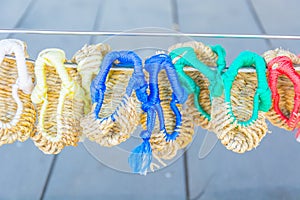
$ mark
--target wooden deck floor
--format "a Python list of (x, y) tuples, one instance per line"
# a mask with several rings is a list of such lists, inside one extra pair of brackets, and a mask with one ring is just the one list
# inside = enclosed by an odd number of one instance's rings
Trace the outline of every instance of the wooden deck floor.
[[(144, 176), (122, 173), (111, 169), (101, 164), (90, 155), (81, 144), (76, 148), (67, 148), (58, 156), (45, 155), (36, 148), (31, 141), (0, 147), (0, 199), (145, 199), (197, 199), (201, 200), (226, 199), (230, 200), (239, 199), (300, 199), (300, 176), (298, 176), (300, 161), (300, 145), (294, 139), (294, 135), (269, 125), (272, 133), (265, 138), (257, 149), (243, 155), (238, 155), (226, 150), (221, 144), (217, 144), (213, 151), (203, 160), (198, 159), (198, 152), (206, 132), (200, 129), (193, 143), (186, 153), (172, 165), (157, 172)], [(0, 28), (21, 28), (30, 29), (123, 31), (136, 28), (151, 27), (160, 27), (179, 30), (183, 32), (218, 33), (273, 34), (283, 34), (296, 35), (300, 34), (298, 0), (244, 0), (228, 0), (224, 1), (214, 0), (157, 0), (145, 1), (129, 0), (125, 1), (117, 0), (50, 0), (12, 0), (6, 1), (2, 0), (0, 10)], [(107, 37), (11, 34), (1, 34), (0, 38), (17, 38), (27, 42), (30, 56), (35, 59), (38, 52), (45, 48), (56, 47), (64, 49), (69, 58), (86, 43), (94, 43), (104, 41)], [(244, 50), (251, 50), (260, 53), (272, 48), (281, 47), (291, 50), (295, 52), (299, 51), (300, 41), (277, 40), (215, 39), (201, 39), (196, 39), (210, 45), (218, 43), (224, 46), (227, 52), (229, 62)], [(134, 41), (128, 38), (119, 40), (113, 44), (114, 48), (130, 47), (135, 48), (144, 45), (143, 40), (149, 42), (149, 38), (138, 38)], [(156, 45), (175, 43), (176, 39), (169, 38), (162, 40), (150, 40)]]

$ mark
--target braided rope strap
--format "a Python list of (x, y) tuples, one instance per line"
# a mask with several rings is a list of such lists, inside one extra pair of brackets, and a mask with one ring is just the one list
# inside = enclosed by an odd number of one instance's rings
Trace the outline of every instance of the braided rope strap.
[(102, 61), (104, 56), (111, 50), (110, 46), (105, 44), (99, 43), (100, 44), (92, 45), (84, 45), (80, 50), (75, 53), (72, 59), (72, 62), (77, 63), (77, 69), (81, 77), (82, 82), (82, 86), (85, 92), (85, 99), (88, 99), (87, 103), (85, 107), (85, 114), (88, 114), (91, 110), (90, 87), (91, 83), (94, 78), (98, 73), (100, 68), (99, 67)]
[[(294, 68), (292, 59), (294, 57), (295, 63), (299, 63), (300, 59), (291, 53), (289, 52), (285, 52), (285, 56), (281, 55), (274, 58), (267, 63), (269, 72), (268, 78), (269, 84), (272, 92), (273, 104), (272, 110), (268, 114), (269, 119), (271, 123), (275, 125), (288, 130), (292, 130), (299, 127), (300, 115), (299, 116), (300, 102), (300, 76)], [(283, 105), (287, 104), (287, 107), (292, 107), (289, 105), (293, 105), (292, 109), (290, 108), (281, 110), (282, 103)], [(290, 79), (284, 81), (286, 82), (282, 82), (279, 77), (283, 78), (282, 74), (286, 78)], [(299, 136), (300, 132), (298, 129), (296, 136), (297, 141), (300, 141)], [(290, 95), (286, 90), (287, 88), (289, 91), (294, 90), (294, 93)], [(279, 84), (285, 89), (279, 89)], [(283, 100), (286, 102), (279, 103)]]
[[(274, 125), (278, 127), (283, 128), (287, 130), (292, 130), (299, 127), (299, 124), (297, 115), (299, 115), (298, 105), (299, 77), (298, 79), (299, 73), (295, 71), (293, 65), (300, 64), (300, 58), (296, 55), (286, 50), (280, 49), (276, 49), (265, 52), (263, 55), (265, 59), (268, 64), (269, 71), (268, 78), (269, 84), (272, 91), (273, 105), (271, 109), (266, 116), (269, 121)], [(296, 135), (298, 141), (298, 134), (299, 130)]]
[[(141, 106), (139, 101), (147, 101), (147, 96), (146, 92), (147, 84), (143, 73), (142, 62), (138, 55), (131, 51), (113, 51), (106, 55), (103, 60), (98, 74), (92, 82), (91, 87), (91, 95), (93, 107), (91, 112), (81, 120), (81, 124), (85, 136), (92, 141), (94, 141), (103, 146), (115, 146), (127, 140), (138, 125), (140, 120)], [(112, 68), (113, 65), (120, 66), (133, 67), (134, 70), (116, 70)], [(125, 82), (129, 82), (126, 88)], [(135, 89), (136, 95), (133, 92)]]
[[(213, 130), (226, 148), (237, 153), (244, 153), (245, 151), (249, 151), (258, 146), (258, 145), (267, 132), (267, 126), (265, 120), (264, 112), (267, 112), (271, 106), (271, 92), (266, 79), (266, 65), (264, 59), (260, 56), (254, 53), (245, 51), (240, 54), (234, 61), (226, 72), (222, 74), (224, 89), (224, 97), (222, 96), (214, 98), (212, 102), (212, 118), (211, 122), (213, 126)], [(239, 73), (238, 70), (243, 67), (253, 67), (256, 69), (256, 73)]]
[[(19, 40), (13, 39), (0, 40), (0, 106), (1, 110), (0, 119), (0, 145), (13, 143), (17, 140), (22, 142), (26, 140), (34, 133), (35, 115), (35, 109), (29, 97), (33, 87), (33, 80), (31, 75), (33, 74), (33, 64), (29, 62), (26, 63), (25, 55), (27, 55), (25, 43)], [(14, 54), (15, 58), (5, 57), (6, 53), (10, 55)]]
[(149, 87), (153, 84), (158, 84), (152, 91), (150, 88), (151, 99), (155, 99), (159, 98), (161, 102), (159, 102), (161, 109), (157, 110), (158, 122), (152, 132), (150, 141), (153, 152), (157, 157), (165, 159), (171, 159), (176, 156), (178, 150), (187, 146), (193, 140), (194, 128), (193, 119), (186, 109), (188, 108), (183, 108), (182, 104), (186, 102), (188, 94), (180, 84), (175, 68), (170, 57), (165, 54), (159, 54), (146, 60), (145, 65), (145, 69), (150, 74)]
[[(194, 116), (196, 124), (204, 128), (209, 129), (211, 116), (210, 114), (211, 110), (211, 101), (212, 97), (221, 95), (223, 91), (223, 85), (221, 75), (222, 70), (226, 67), (225, 58), (225, 50), (219, 45), (214, 46), (210, 47), (206, 46), (201, 43), (197, 42), (191, 43), (183, 43), (182, 45), (178, 45), (174, 46), (179, 48), (174, 49), (174, 47), (170, 48), (173, 49), (170, 53), (172, 59), (179, 77), (181, 83), (187, 91), (191, 94), (187, 104), (191, 108), (195, 108), (198, 110), (193, 110), (192, 112)], [(190, 66), (198, 71), (184, 71), (185, 66)], [(217, 70), (211, 69), (207, 64), (214, 66), (218, 66)], [(206, 62), (204, 63), (198, 58), (200, 58)], [(197, 55), (199, 53), (201, 57)]]
[[(183, 130), (189, 130), (188, 128), (183, 129), (182, 116), (178, 107), (177, 104), (183, 104), (187, 98), (187, 94), (184, 89), (180, 86), (176, 72), (169, 56), (165, 54), (159, 54), (148, 58), (145, 62), (145, 69), (149, 75), (149, 88), (150, 92), (147, 99), (147, 102), (143, 102), (142, 107), (143, 111), (147, 113), (147, 123), (146, 130), (142, 131), (140, 135), (143, 140), (142, 144), (133, 150), (129, 158), (129, 163), (135, 173), (146, 174), (150, 166), (152, 159), (152, 149), (155, 154), (166, 159), (170, 159), (174, 157), (181, 146), (186, 146), (192, 139), (192, 137), (186, 137), (193, 134), (193, 130), (185, 133), (186, 134), (181, 134)], [(163, 88), (160, 88), (159, 75), (161, 70), (165, 70), (167, 77), (165, 75), (163, 82), (168, 79), (170, 83), (169, 85), (164, 84)], [(173, 117), (166, 122), (166, 117), (164, 111), (169, 110), (173, 113)], [(171, 86), (173, 92), (169, 95), (173, 98), (169, 101), (165, 95), (170, 87)], [(173, 121), (172, 133), (168, 133), (167, 126)], [(156, 115), (158, 116), (159, 126), (159, 131), (157, 131)], [(192, 119), (190, 116), (190, 122), (186, 125), (193, 127)], [(169, 103), (169, 105), (164, 105), (165, 103)], [(163, 93), (159, 93), (162, 89)], [(163, 99), (159, 98), (163, 97)]]
[(35, 63), (35, 74), (37, 78), (37, 83), (32, 93), (31, 98), (34, 103), (37, 104), (38, 110), (38, 123), (37, 128), (38, 133), (34, 136), (32, 138), (37, 147), (46, 154), (58, 154), (64, 147), (69, 145), (76, 146), (81, 136), (81, 129), (79, 125), (79, 121), (83, 114), (84, 104), (84, 92), (80, 85), (81, 80), (76, 68), (68, 67), (64, 64), (66, 59), (63, 51), (59, 49), (46, 49), (39, 53), (38, 57)]

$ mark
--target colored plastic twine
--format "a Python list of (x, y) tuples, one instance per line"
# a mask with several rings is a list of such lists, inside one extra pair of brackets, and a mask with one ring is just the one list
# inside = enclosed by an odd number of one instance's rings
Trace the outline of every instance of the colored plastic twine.
[[(296, 71), (293, 66), (293, 62), (289, 57), (285, 56), (279, 56), (272, 59), (268, 64), (269, 76), (268, 74), (269, 85), (271, 89), (272, 93), (273, 103), (273, 109), (281, 119), (289, 128), (294, 129), (299, 126), (300, 114), (299, 116), (300, 100), (300, 75)], [(277, 88), (279, 76), (284, 75), (292, 82), (294, 86), (294, 103), (292, 111), (289, 114), (289, 116), (286, 115), (281, 111), (279, 103), (281, 98)], [(298, 130), (296, 134), (296, 138), (299, 143), (300, 141), (300, 131)], [(288, 96), (284, 98), (293, 98)]]
[(80, 84), (80, 78), (75, 67), (67, 67), (64, 63), (66, 60), (64, 51), (57, 49), (44, 49), (39, 55), (35, 63), (35, 74), (37, 83), (31, 95), (32, 101), (37, 104), (38, 114), (37, 134), (32, 137), (33, 140), (38, 148), (47, 154), (57, 154), (66, 146), (76, 146), (81, 136), (81, 129), (79, 125), (79, 121), (83, 114), (84, 104), (84, 92)]
[(80, 50), (75, 53), (72, 59), (72, 62), (77, 63), (77, 69), (81, 77), (82, 86), (85, 92), (85, 99), (89, 99), (86, 105), (85, 106), (85, 114), (87, 114), (90, 112), (91, 108), (90, 86), (93, 79), (98, 73), (100, 68), (99, 67), (102, 61), (104, 56), (110, 51), (111, 51), (110, 46), (105, 44), (99, 43), (100, 44), (92, 45), (84, 45)]
[[(12, 143), (17, 140), (22, 142), (28, 139), (34, 132), (34, 126), (36, 117), (35, 114), (35, 109), (30, 99), (30, 94), (33, 87), (33, 80), (31, 76), (33, 73), (33, 63), (26, 62), (25, 58), (26, 54), (26, 47), (25, 43), (19, 40), (12, 39), (0, 40), (0, 106), (1, 110), (0, 119), (0, 145)], [(7, 58), (6, 54), (11, 56), (14, 54), (15, 57)]]
[(187, 99), (188, 94), (180, 84), (177, 74), (171, 59), (167, 54), (159, 54), (146, 60), (145, 64), (145, 68), (151, 76), (149, 78), (150, 83), (155, 77), (155, 80), (158, 84), (158, 93), (155, 93), (156, 97), (160, 99), (161, 112), (157, 112), (158, 116), (158, 122), (152, 132), (150, 141), (154, 154), (158, 157), (164, 159), (171, 159), (176, 156), (178, 150), (187, 146), (192, 140), (194, 132), (194, 128), (192, 116), (188, 113), (187, 108), (183, 106)]
[[(223, 85), (221, 78), (221, 74), (222, 70), (226, 67), (225, 58), (225, 51), (222, 47), (218, 45), (210, 47), (206, 46), (201, 43), (197, 42), (191, 43), (185, 43), (171, 47), (170, 55), (172, 59), (180, 81), (183, 86), (188, 92), (189, 94), (193, 94), (193, 100), (188, 102), (188, 106), (197, 108), (198, 113), (196, 113), (196, 124), (202, 127), (208, 129), (209, 127), (209, 122), (211, 118), (210, 114), (211, 108), (211, 101), (212, 97), (218, 96), (222, 95), (223, 89)], [(189, 66), (197, 70), (199, 72), (193, 71), (184, 71), (185, 66)], [(212, 69), (207, 65), (214, 66), (218, 66), (217, 70)], [(201, 94), (202, 89), (204, 91), (202, 97)], [(204, 62), (200, 61), (201, 58)]]
[[(137, 54), (131, 51), (114, 51), (107, 54), (102, 61), (98, 75), (94, 78), (91, 84), (91, 96), (93, 108), (89, 114), (81, 120), (84, 135), (89, 139), (103, 146), (115, 146), (128, 139), (139, 123), (140, 119), (140, 102), (147, 102), (147, 97), (146, 90), (147, 86), (142, 67), (142, 61)], [(113, 66), (133, 67), (133, 70), (114, 70)]]
[[(277, 93), (279, 97), (278, 102), (278, 106), (282, 114), (287, 117), (291, 118), (293, 114), (292, 113), (295, 108), (295, 93), (298, 91), (295, 91), (295, 83), (285, 74), (280, 74), (277, 80), (276, 87), (277, 89), (272, 91), (272, 95), (275, 91), (275, 95)], [(264, 53), (263, 55), (265, 59), (268, 64), (275, 58), (284, 56), (289, 58), (293, 65), (297, 65), (300, 64), (300, 58), (296, 55), (286, 50), (278, 48), (274, 50), (270, 50)], [(271, 123), (276, 126), (290, 131), (295, 128), (299, 127), (299, 123), (293, 127), (288, 125), (287, 121), (282, 118), (278, 109), (276, 112), (275, 108), (274, 99), (273, 102), (273, 106), (266, 116)], [(277, 66), (283, 65), (290, 65), (288, 61), (273, 63), (275, 71)], [(277, 74), (279, 72), (273, 71), (271, 72)], [(268, 76), (270, 81), (270, 77), (271, 70)], [(295, 73), (299, 74), (298, 72)], [(291, 73), (293, 72), (288, 72)]]
[[(143, 111), (147, 113), (147, 123), (146, 130), (142, 131), (140, 135), (143, 140), (142, 144), (133, 150), (129, 158), (129, 163), (135, 173), (146, 174), (149, 169), (152, 159), (152, 148), (159, 157), (169, 157), (169, 159), (175, 156), (178, 148), (177, 139), (179, 139), (181, 135), (182, 120), (182, 116), (178, 107), (177, 104), (183, 104), (187, 98), (187, 92), (180, 86), (175, 69), (169, 56), (165, 54), (159, 54), (145, 60), (145, 69), (149, 75), (149, 94), (146, 102), (142, 104)], [(160, 83), (159, 78), (159, 72), (165, 70), (170, 84), (168, 88), (171, 86), (173, 92), (169, 95), (173, 98), (169, 102), (169, 109), (174, 113), (175, 122), (172, 133), (167, 132), (164, 111), (166, 106), (162, 106), (162, 102), (168, 102), (167, 99), (160, 99), (160, 89), (166, 89), (164, 88), (159, 88)], [(156, 114), (159, 122), (159, 131), (154, 138), (152, 137), (155, 129), (156, 121)]]
[[(264, 112), (267, 112), (271, 106), (271, 92), (266, 79), (266, 65), (264, 59), (260, 56), (251, 52), (245, 51), (240, 54), (229, 67), (227, 71), (222, 74), (224, 89), (224, 96), (214, 98), (212, 102), (212, 118), (211, 123), (213, 127), (213, 130), (226, 148), (238, 153), (244, 153), (245, 151), (249, 151), (258, 146), (259, 143), (265, 135), (267, 131), (267, 126), (265, 121)], [(239, 73), (239, 69), (245, 67), (254, 67), (257, 73)]]

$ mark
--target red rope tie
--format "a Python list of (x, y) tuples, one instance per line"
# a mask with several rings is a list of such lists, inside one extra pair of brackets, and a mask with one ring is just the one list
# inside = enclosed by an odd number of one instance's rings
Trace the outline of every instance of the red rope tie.
[[(273, 106), (275, 111), (288, 126), (294, 129), (295, 129), (297, 125), (300, 120), (299, 110), (300, 108), (300, 76), (295, 70), (293, 66), (293, 64), (290, 58), (286, 56), (279, 56), (273, 59), (267, 64), (269, 72), (268, 81), (270, 88), (272, 92)], [(294, 86), (295, 97), (294, 98), (294, 106), (292, 111), (289, 117), (285, 116), (282, 112), (279, 107), (280, 96), (277, 89), (277, 84), (279, 75), (286, 75), (292, 82)], [(297, 141), (299, 141), (300, 143), (300, 133), (299, 129), (296, 135)]]

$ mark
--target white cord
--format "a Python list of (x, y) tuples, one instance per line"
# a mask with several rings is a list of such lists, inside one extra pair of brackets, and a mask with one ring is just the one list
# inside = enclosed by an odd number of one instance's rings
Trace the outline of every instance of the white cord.
[(12, 120), (11, 121), (6, 123), (0, 122), (0, 128), (6, 129), (7, 128), (9, 129), (14, 126), (19, 122), (21, 115), (23, 111), (23, 104), (18, 95), (18, 89), (20, 88), (25, 93), (30, 94), (33, 87), (32, 79), (31, 78), (28, 74), (25, 57), (24, 50), (25, 52), (25, 46), (23, 42), (19, 40), (13, 39), (8, 39), (4, 40), (0, 40), (0, 63), (2, 63), (5, 56), (5, 54), (10, 54), (15, 53), (16, 61), (18, 72), (18, 77), (15, 84), (12, 85), (12, 96), (15, 101), (17, 105), (17, 109), (15, 114)]

